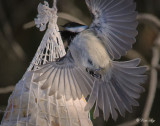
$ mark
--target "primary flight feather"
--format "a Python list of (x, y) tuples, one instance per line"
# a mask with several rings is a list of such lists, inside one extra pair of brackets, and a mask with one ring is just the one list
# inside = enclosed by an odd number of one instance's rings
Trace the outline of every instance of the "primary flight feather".
[(41, 88), (44, 89), (49, 88), (49, 95), (57, 94), (65, 96), (68, 101), (71, 98), (75, 99), (79, 98), (80, 99), (83, 95), (85, 98), (90, 95), (89, 99), (85, 108), (86, 110), (90, 110), (95, 103), (95, 107), (94, 116), (95, 118), (99, 116), (99, 108), (103, 111), (104, 119), (107, 120), (110, 116), (110, 114), (115, 121), (118, 117), (117, 110), (119, 111), (120, 115), (124, 116), (126, 110), (130, 112), (132, 111), (132, 106), (138, 106), (138, 102), (134, 99), (140, 98), (140, 93), (144, 91), (144, 88), (139, 85), (146, 80), (146, 75), (142, 75), (146, 72), (146, 67), (138, 67), (140, 60), (136, 59), (130, 61), (122, 62), (114, 61), (114, 59), (118, 59), (125, 54), (131, 48), (133, 43), (135, 43), (135, 36), (138, 34), (136, 29), (137, 25), (136, 17), (137, 13), (135, 10), (136, 6), (133, 0), (86, 0), (86, 3), (93, 17), (93, 21), (89, 27), (83, 25), (79, 25), (75, 23), (70, 23), (64, 26), (65, 30), (70, 33), (74, 33), (75, 37), (71, 40), (66, 56), (58, 60), (39, 67), (39, 69), (34, 72), (41, 73), (41, 76), (35, 79), (35, 81), (45, 81)]

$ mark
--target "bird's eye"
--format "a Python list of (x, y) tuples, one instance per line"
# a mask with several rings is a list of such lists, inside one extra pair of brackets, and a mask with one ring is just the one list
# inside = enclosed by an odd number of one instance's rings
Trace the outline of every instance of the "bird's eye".
[(93, 65), (93, 62), (89, 59), (88, 58), (88, 63), (92, 65)]

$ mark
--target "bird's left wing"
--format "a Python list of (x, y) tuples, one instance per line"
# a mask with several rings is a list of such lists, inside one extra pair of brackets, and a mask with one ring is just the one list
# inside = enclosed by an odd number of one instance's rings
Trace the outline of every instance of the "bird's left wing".
[(136, 4), (132, 1), (134, 0), (86, 0), (86, 3), (93, 17), (93, 21), (90, 26), (90, 29), (96, 34), (98, 38), (100, 38), (106, 49), (111, 59), (118, 59), (122, 56), (126, 54), (126, 50), (127, 52), (132, 46), (132, 45), (135, 41), (135, 37), (137, 34), (136, 28), (138, 24), (136, 20), (137, 12), (135, 11), (136, 7)]
[(74, 61), (70, 55), (67, 55), (59, 61), (56, 62), (56, 61), (49, 63), (45, 65), (40, 66), (40, 68), (34, 72), (42, 74), (39, 77), (34, 80), (35, 82), (44, 81), (42, 87), (40, 88), (45, 89), (49, 88), (49, 95), (52, 95), (56, 93), (61, 96), (61, 95), (65, 95), (65, 96), (68, 101), (71, 97), (72, 98), (75, 100), (77, 98), (82, 98), (82, 94), (85, 97), (87, 97), (91, 92), (93, 84), (93, 78), (86, 72), (84, 68), (81, 67), (76, 65)]

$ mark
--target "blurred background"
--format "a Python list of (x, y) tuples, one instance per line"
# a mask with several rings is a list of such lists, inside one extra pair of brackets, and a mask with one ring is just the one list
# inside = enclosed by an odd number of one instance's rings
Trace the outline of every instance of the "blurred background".
[[(21, 79), (23, 75), (30, 63), (40, 43), (43, 36), (44, 32), (40, 32), (36, 27), (30, 27), (35, 24), (32, 23), (37, 14), (37, 7), (39, 3), (44, 1), (42, 0), (0, 0), (0, 120), (2, 119), (3, 113), (7, 105), (8, 99), (13, 89), (15, 84)], [(133, 113), (127, 113), (125, 118), (121, 117), (115, 122), (111, 119), (107, 122), (103, 122), (103, 115), (97, 119), (93, 120), (94, 126), (127, 126), (131, 125), (136, 126), (141, 126), (143, 121), (142, 119), (148, 114), (149, 119), (148, 120), (150, 126), (160, 126), (160, 77), (159, 73), (160, 69), (159, 61), (160, 39), (160, 21), (156, 18), (160, 18), (160, 0), (136, 0), (137, 6), (137, 11), (141, 14), (152, 14), (150, 15), (140, 15), (138, 19), (140, 23), (138, 27), (139, 34), (137, 37), (137, 41), (135, 45), (134, 43), (133, 49), (128, 52), (127, 56), (126, 56), (121, 59), (132, 59), (138, 57), (142, 58), (142, 62), (141, 65), (148, 65), (149, 68), (147, 72), (148, 76), (148, 80), (144, 85), (146, 91), (142, 94), (140, 99), (138, 99), (140, 106), (138, 107), (133, 107)], [(59, 0), (58, 6), (61, 17), (63, 17), (63, 13), (66, 13), (70, 15), (75, 17), (84, 23), (89, 24), (91, 20), (89, 13), (85, 4), (84, 0)], [(60, 26), (68, 21), (60, 18), (58, 22)], [(52, 3), (52, 0), (48, 0), (49, 3)], [(91, 112), (91, 118), (92, 116), (92, 110)], [(149, 101), (149, 105), (147, 101)], [(142, 19), (145, 18), (146, 20)]]

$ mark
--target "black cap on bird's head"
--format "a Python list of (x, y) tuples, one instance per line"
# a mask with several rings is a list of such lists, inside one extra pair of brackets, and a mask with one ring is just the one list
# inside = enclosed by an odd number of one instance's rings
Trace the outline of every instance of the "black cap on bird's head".
[(70, 22), (62, 26), (65, 30), (71, 32), (75, 33), (79, 33), (87, 29), (88, 27), (88, 26), (77, 23), (73, 22)]
[(64, 25), (61, 25), (62, 28), (63, 26), (64, 30), (62, 31), (60, 31), (63, 41), (68, 43), (69, 46), (71, 42), (76, 35), (81, 32), (87, 29), (88, 27), (88, 26), (73, 22), (70, 22)]

